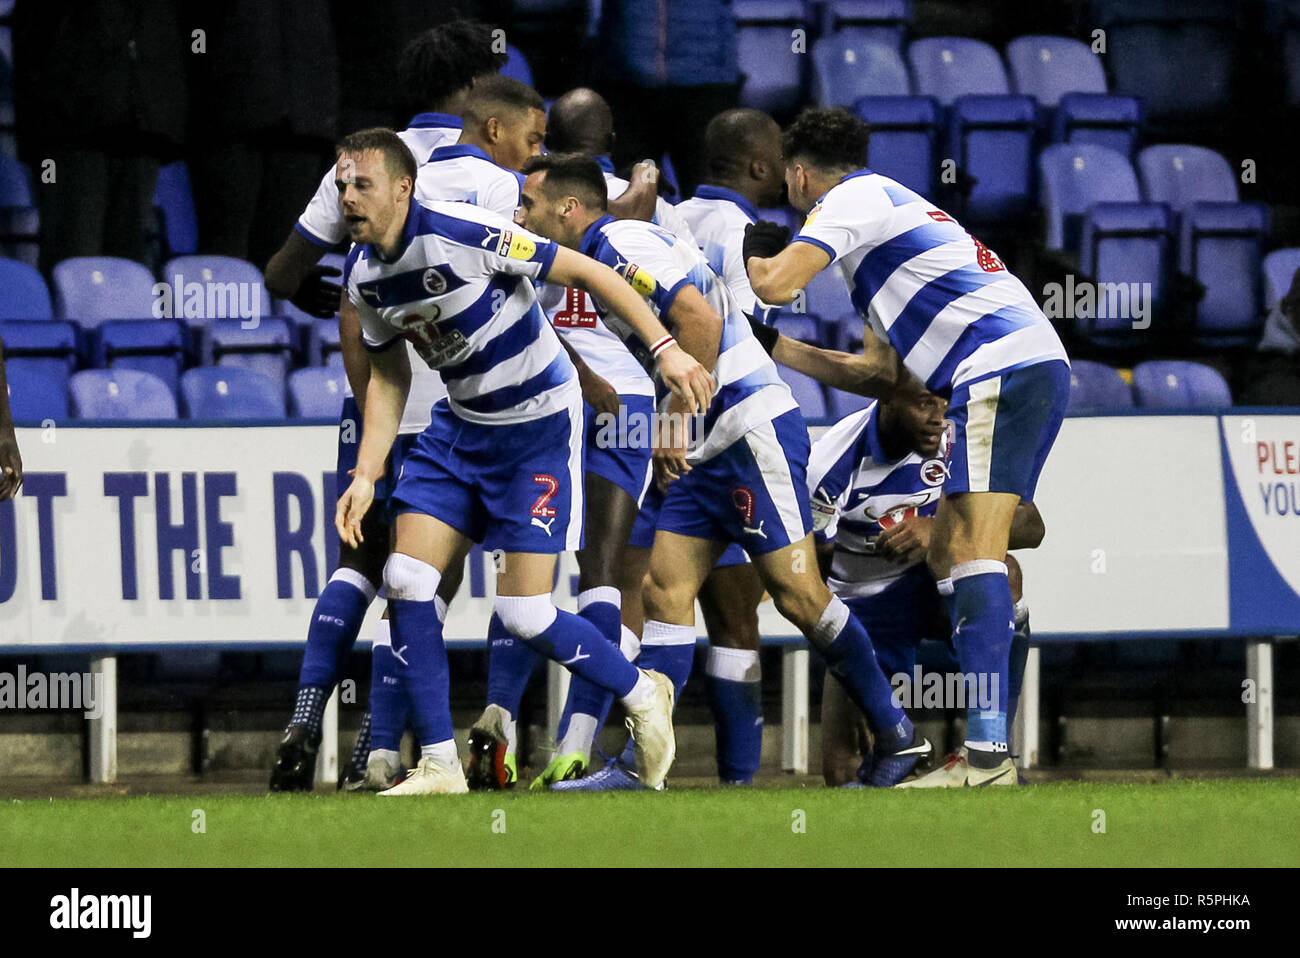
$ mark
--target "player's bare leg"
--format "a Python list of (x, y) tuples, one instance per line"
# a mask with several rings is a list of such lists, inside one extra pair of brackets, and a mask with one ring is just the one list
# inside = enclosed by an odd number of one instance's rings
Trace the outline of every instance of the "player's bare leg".
[(751, 783), (761, 764), (762, 732), (761, 668), (759, 659), (760, 637), (757, 610), (765, 591), (758, 573), (749, 562), (716, 567), (704, 582), (699, 600), (710, 642), (706, 670), (714, 718), (719, 779), (728, 784)]
[(822, 774), (827, 787), (838, 787), (856, 780), (863, 756), (870, 748), (870, 740), (865, 720), (860, 712), (853, 704), (836, 678), (828, 672), (824, 680), (820, 718), (820, 730), (822, 753)]

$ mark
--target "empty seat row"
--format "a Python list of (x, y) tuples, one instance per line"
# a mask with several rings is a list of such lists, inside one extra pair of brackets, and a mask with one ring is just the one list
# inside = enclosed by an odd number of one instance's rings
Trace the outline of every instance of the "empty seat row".
[(301, 418), (339, 418), (347, 382), (341, 370), (328, 368), (299, 369), (289, 377), (288, 394), (268, 377), (247, 369), (206, 367), (189, 370), (181, 377), (179, 392), (173, 391), (160, 377), (137, 369), (83, 370), (64, 380), (26, 366), (6, 370), (12, 416), (18, 422), (62, 421), (67, 419), (144, 420), (188, 419), (222, 421), (286, 418), (286, 414)]
[(1072, 360), (1068, 415), (1086, 415), (1127, 410), (1135, 407), (1153, 409), (1215, 409), (1231, 407), (1232, 399), (1227, 382), (1216, 369), (1196, 362), (1155, 360), (1138, 364), (1131, 371), (1131, 383), (1117, 370), (1105, 364), (1084, 360)]

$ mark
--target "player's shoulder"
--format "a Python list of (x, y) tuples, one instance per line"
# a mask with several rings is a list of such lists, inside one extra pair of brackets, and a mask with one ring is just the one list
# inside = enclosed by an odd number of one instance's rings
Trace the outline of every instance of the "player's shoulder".
[(511, 220), (494, 211), (469, 203), (446, 200), (418, 198), (419, 222), (416, 233), (423, 235), (435, 235), (463, 245), (489, 248), (489, 237), (499, 238), (501, 230), (518, 230)]
[(848, 452), (858, 450), (866, 441), (867, 430), (878, 406), (878, 401), (874, 400), (866, 406), (843, 417), (822, 434), (814, 445), (814, 452), (819, 450), (822, 456), (836, 459)]

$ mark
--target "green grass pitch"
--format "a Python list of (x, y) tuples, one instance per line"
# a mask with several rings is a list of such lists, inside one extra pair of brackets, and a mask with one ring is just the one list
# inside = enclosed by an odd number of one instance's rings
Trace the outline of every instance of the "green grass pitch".
[(0, 860), (9, 866), (393, 866), (627, 865), (636, 866), (782, 865), (787, 866), (1236, 866), (1293, 865), (1300, 860), (1300, 832), (1295, 826), (1300, 780), (1274, 779), (1122, 784), (1064, 783), (979, 791), (887, 792), (816, 789), (684, 790), (652, 794), (547, 795), (524, 792), (396, 799), (334, 794), (261, 796), (220, 795), (0, 801)]

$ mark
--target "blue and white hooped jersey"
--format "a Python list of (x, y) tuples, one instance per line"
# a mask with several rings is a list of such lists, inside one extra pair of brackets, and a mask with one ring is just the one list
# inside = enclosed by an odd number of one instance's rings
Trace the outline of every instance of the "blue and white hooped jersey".
[(820, 541), (835, 540), (835, 549), (828, 585), (840, 597), (876, 595), (911, 568), (875, 555), (875, 536), (912, 515), (935, 516), (947, 468), (941, 448), (939, 457), (927, 460), (912, 451), (900, 459), (889, 460), (881, 447), (878, 434), (878, 405), (877, 401), (837, 422), (812, 445), (807, 474), (815, 537)]
[[(676, 333), (667, 316), (676, 297), (687, 284), (695, 286), (711, 308), (722, 318), (719, 351), (714, 373), (718, 389), (687, 459), (699, 463), (721, 452), (756, 427), (798, 407), (789, 388), (780, 377), (772, 360), (754, 337), (747, 321), (725, 284), (711, 270), (701, 251), (689, 240), (680, 239), (661, 227), (635, 220), (616, 220), (608, 215), (593, 223), (584, 237), (579, 251), (613, 268), (646, 299), (670, 332)], [(597, 301), (597, 308), (625, 342), (636, 343), (633, 333), (620, 318), (610, 313)], [(662, 404), (667, 401), (667, 391), (660, 383), (658, 393)]]
[(467, 144), (439, 146), (430, 153), (419, 168), (415, 186), (416, 199), (423, 202), (440, 200), (470, 203), (512, 220), (519, 203), (522, 176), (493, 162), (488, 154), (479, 147)]
[[(651, 223), (662, 227), (681, 239), (686, 240), (697, 246), (699, 245), (691, 230), (690, 226), (677, 208), (661, 196), (656, 199), (655, 211), (651, 219)], [(614, 164), (608, 156), (598, 155), (594, 157), (604, 173), (607, 186), (608, 199), (616, 199), (629, 188), (630, 182), (616, 175)]]
[[(325, 173), (316, 192), (295, 225), (296, 231), (310, 242), (323, 247), (335, 247), (347, 238), (347, 225), (340, 206), (338, 191), (335, 184), (336, 168), (333, 164)], [(435, 148), (457, 143), (462, 131), (464, 121), (458, 116), (436, 113), (422, 113), (413, 117), (407, 129), (397, 134), (412, 153), (418, 166), (426, 161)]]
[(711, 269), (726, 283), (732, 294), (745, 312), (766, 322), (770, 307), (760, 305), (752, 289), (743, 258), (744, 227), (759, 220), (758, 212), (746, 198), (732, 190), (715, 186), (701, 185), (693, 197), (675, 207), (688, 224)]
[(1026, 288), (989, 249), (969, 234), (950, 216), (896, 181), (866, 169), (847, 176), (816, 203), (795, 241), (809, 242), (825, 251), (842, 270), (852, 302), (877, 335), (891, 343), (908, 369), (933, 391), (947, 397), (954, 387), (1038, 362), (1068, 360), (1059, 337)]
[(492, 425), (526, 422), (560, 412), (581, 400), (576, 370), (539, 306), (531, 281), (544, 279), (555, 257), (555, 244), (515, 226), (510, 220), (469, 204), (440, 201), (421, 203), (411, 200), (399, 255), (387, 262), (368, 244), (355, 246), (348, 257), (345, 281), (351, 301), (358, 306), (366, 348), (376, 352), (408, 340), (427, 367), (438, 371), (446, 385), (452, 412), (469, 422)]

